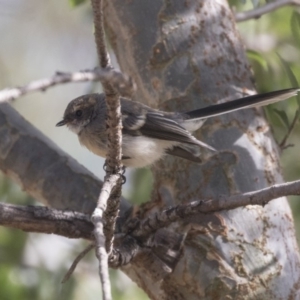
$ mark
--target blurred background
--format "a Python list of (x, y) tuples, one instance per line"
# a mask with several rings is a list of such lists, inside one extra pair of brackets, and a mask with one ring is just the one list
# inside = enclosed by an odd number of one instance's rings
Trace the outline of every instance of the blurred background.
[[(51, 76), (57, 71), (76, 71), (95, 67), (97, 63), (93, 34), (92, 13), (88, 2), (78, 5), (73, 4), (77, 1), (0, 0), (0, 89), (26, 84), (33, 80)], [(56, 236), (30, 234), (0, 227), (0, 300), (19, 300), (82, 299), (89, 300), (98, 299), (101, 293), (94, 253), (90, 253), (79, 265), (69, 281), (61, 286), (60, 282), (76, 255), (85, 248), (87, 242), (70, 240)], [(238, 24), (253, 70), (258, 92), (265, 92), (295, 86), (294, 79), (300, 80), (300, 71), (298, 63), (300, 59), (300, 18), (295, 8), (286, 7), (255, 20), (246, 21)], [(79, 145), (77, 137), (65, 128), (56, 128), (55, 124), (60, 121), (67, 103), (79, 95), (101, 90), (100, 84), (91, 83), (63, 84), (42, 93), (34, 93), (16, 100), (13, 105), (23, 116), (57, 144), (100, 178), (103, 179), (103, 160)], [(297, 98), (266, 109), (266, 114), (271, 123), (275, 138), (280, 144), (298, 108)], [(141, 199), (147, 199), (150, 194), (152, 179), (149, 170), (144, 169), (128, 173), (126, 184), (123, 191), (125, 197), (136, 203)], [(293, 145), (282, 152), (281, 161), (284, 178), (288, 181), (300, 178), (300, 164), (294, 163), (298, 161), (300, 125), (298, 121), (288, 143)], [(148, 299), (146, 295), (120, 271), (111, 271), (114, 299)], [(32, 198), (22, 191), (19, 186), (0, 173), (0, 201), (25, 205), (37, 203)], [(300, 234), (300, 197), (290, 197), (298, 238)], [(264, 4), (264, 1), (242, 1), (238, 0), (229, 2), (236, 11), (252, 9), (253, 5)]]

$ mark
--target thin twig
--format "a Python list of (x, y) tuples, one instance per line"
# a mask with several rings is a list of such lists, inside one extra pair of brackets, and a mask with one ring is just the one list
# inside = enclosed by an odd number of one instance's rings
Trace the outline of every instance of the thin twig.
[[(115, 182), (116, 185), (112, 191), (104, 216), (104, 232), (106, 240), (106, 249), (109, 254), (112, 250), (113, 240), (116, 219), (118, 215), (120, 202), (123, 171), (122, 161), (121, 163), (122, 153), (121, 149), (122, 141), (122, 123), (121, 108), (119, 96), (111, 82), (104, 81), (102, 82), (106, 96), (107, 115), (107, 119), (106, 123), (107, 125), (108, 145), (107, 146), (109, 150), (107, 154), (106, 167), (107, 176), (106, 176), (105, 180), (110, 180), (110, 176), (118, 174), (119, 178)], [(105, 43), (105, 38), (102, 5), (102, 1), (97, 0), (93, 0), (92, 3), (94, 13), (95, 33), (95, 37), (100, 65), (104, 68), (111, 67), (109, 55)]]
[(276, 0), (278, 1), (274, 1), (267, 3), (267, 4), (246, 12), (240, 12), (235, 14), (235, 18), (236, 22), (240, 22), (255, 18), (258, 18), (265, 14), (266, 14), (287, 5), (300, 5), (300, 1), (298, 0)]
[(124, 96), (130, 96), (135, 88), (134, 84), (128, 76), (124, 75), (119, 71), (108, 68), (97, 68), (93, 70), (80, 71), (72, 73), (62, 72), (58, 72), (51, 77), (37, 80), (23, 86), (12, 88), (8, 88), (0, 91), (0, 103), (16, 99), (31, 92), (41, 91), (45, 91), (49, 88), (61, 84), (73, 82), (98, 81), (109, 81), (120, 94)]
[(87, 253), (95, 247), (94, 243), (93, 243), (89, 245), (75, 258), (75, 259), (67, 272), (61, 282), (63, 284), (68, 280), (75, 270), (78, 264), (83, 258)]
[(286, 145), (287, 140), (290, 136), (295, 126), (297, 121), (299, 118), (299, 112), (300, 114), (299, 108), (296, 112), (292, 122), (290, 126), (289, 127), (288, 131), (283, 139), (279, 145), (280, 149), (282, 150), (286, 149), (289, 145)]
[(91, 219), (95, 227), (94, 232), (96, 243), (95, 247), (96, 249), (96, 255), (98, 259), (99, 263), (99, 274), (101, 279), (102, 287), (102, 291), (103, 299), (108, 300), (106, 299), (111, 299), (111, 290), (109, 277), (108, 270), (108, 256), (105, 245), (105, 239), (103, 227), (104, 220), (103, 219), (103, 215), (105, 211), (107, 206), (107, 202), (117, 181), (120, 177), (117, 175), (112, 175), (108, 177), (110, 178), (106, 178), (103, 184), (99, 197), (98, 201), (97, 206), (92, 215)]
[[(108, 153), (106, 163), (106, 174), (104, 183), (99, 196), (97, 206), (92, 216), (92, 221), (95, 227), (96, 250), (96, 254), (99, 261), (99, 273), (102, 284), (102, 294), (104, 300), (111, 299), (111, 290), (108, 269), (108, 254), (112, 249), (116, 219), (119, 211), (122, 181), (122, 166), (121, 159), (122, 155), (121, 151), (122, 137), (122, 124), (120, 100), (119, 94), (109, 81), (102, 81), (103, 88), (106, 96), (107, 118)], [(109, 55), (106, 47), (105, 40), (103, 14), (103, 4), (102, 0), (91, 0), (94, 16), (95, 38), (99, 62), (102, 68), (111, 68)]]
[(122, 121), (120, 101), (117, 95), (110, 96), (106, 95), (107, 109), (107, 120), (108, 142), (108, 149), (110, 149), (107, 156), (106, 165), (107, 177), (114, 176), (118, 176), (115, 182), (115, 186), (110, 196), (109, 201), (107, 204), (107, 208), (104, 215), (105, 219), (104, 231), (106, 239), (106, 249), (109, 254), (112, 250), (114, 233), (115, 228), (115, 224), (119, 211), (123, 174), (124, 172), (121, 160), (122, 158), (122, 151), (121, 147), (122, 143)]
[(98, 57), (100, 65), (103, 68), (110, 68), (111, 66), (110, 58), (107, 49), (105, 41), (104, 23), (103, 16), (102, 0), (91, 0), (92, 8), (93, 8), (94, 22), (94, 33), (97, 50)]

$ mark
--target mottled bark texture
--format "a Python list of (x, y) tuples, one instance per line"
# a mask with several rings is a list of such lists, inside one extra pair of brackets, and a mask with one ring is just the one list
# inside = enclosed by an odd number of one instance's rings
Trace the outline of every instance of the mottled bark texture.
[[(104, 13), (111, 42), (123, 71), (134, 78), (137, 84), (136, 100), (168, 110), (183, 111), (208, 105), (224, 99), (228, 100), (241, 96), (242, 89), (254, 89), (250, 68), (245, 55), (244, 47), (236, 28), (233, 16), (225, 0), (213, 1), (190, 0), (156, 1), (149, 0), (139, 1), (107, 0)], [(171, 273), (166, 272), (163, 276), (158, 276), (161, 267), (154, 254), (150, 258), (138, 257), (123, 270), (146, 291), (151, 299), (295, 299), (299, 297), (300, 278), (299, 257), (291, 212), (286, 199), (280, 198), (263, 207), (252, 206), (199, 217), (195, 216), (171, 225), (169, 230), (186, 235), (180, 258)], [(197, 133), (198, 137), (222, 152), (214, 155), (206, 153), (206, 162), (200, 165), (169, 157), (161, 161), (153, 168), (155, 183), (151, 204), (144, 207), (140, 214), (142, 216), (159, 207), (222, 195), (226, 195), (260, 189), (282, 181), (278, 159), (278, 152), (268, 126), (259, 109), (251, 109), (207, 121), (203, 129)]]

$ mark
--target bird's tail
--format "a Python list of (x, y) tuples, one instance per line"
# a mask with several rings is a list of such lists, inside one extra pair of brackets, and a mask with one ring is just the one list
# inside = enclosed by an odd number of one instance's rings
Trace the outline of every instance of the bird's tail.
[(199, 109), (184, 113), (188, 116), (188, 119), (193, 120), (197, 120), (206, 119), (215, 116), (224, 114), (242, 109), (262, 106), (281, 101), (289, 98), (293, 96), (296, 96), (300, 88), (289, 88), (291, 89), (286, 89), (262, 94), (258, 94), (245, 97), (241, 98), (231, 101), (214, 105), (209, 106)]

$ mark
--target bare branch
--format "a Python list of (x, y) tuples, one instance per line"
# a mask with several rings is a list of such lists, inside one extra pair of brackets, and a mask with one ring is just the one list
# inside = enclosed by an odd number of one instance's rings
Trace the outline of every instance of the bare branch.
[(104, 232), (106, 237), (106, 250), (110, 253), (112, 249), (115, 226), (116, 219), (119, 213), (120, 200), (124, 169), (123, 168), (121, 160), (122, 156), (121, 143), (122, 145), (122, 121), (120, 101), (117, 95), (110, 96), (106, 95), (107, 109), (107, 120), (108, 142), (108, 149), (109, 149), (106, 162), (106, 168), (107, 174), (104, 181), (114, 181), (114, 187), (110, 196), (104, 216), (105, 220)]
[(98, 81), (109, 81), (120, 94), (126, 97), (131, 96), (135, 87), (133, 82), (128, 76), (124, 75), (119, 71), (109, 68), (97, 68), (94, 70), (89, 70), (71, 73), (62, 72), (58, 72), (51, 77), (37, 80), (30, 83), (21, 87), (9, 88), (0, 91), (0, 103), (16, 99), (31, 92), (41, 91), (45, 91), (49, 88), (61, 84), (73, 82)]
[(118, 174), (110, 174), (106, 175), (99, 197), (98, 201), (97, 206), (92, 215), (91, 219), (95, 227), (94, 233), (96, 241), (96, 255), (99, 261), (99, 272), (103, 288), (103, 295), (105, 292), (106, 296), (102, 295), (104, 299), (109, 299), (110, 285), (108, 271), (108, 255), (111, 251), (113, 242), (115, 225), (116, 219), (118, 215), (119, 211), (121, 192), (122, 178), (119, 172)]
[[(120, 100), (119, 94), (111, 83), (107, 81), (102, 81), (102, 83), (106, 97), (107, 115), (107, 128), (108, 148), (106, 164), (106, 173), (105, 180), (100, 193), (96, 208), (92, 216), (92, 221), (95, 227), (94, 233), (96, 241), (96, 255), (99, 261), (99, 273), (102, 284), (103, 299), (108, 300), (112, 298), (111, 293), (110, 281), (108, 271), (108, 254), (112, 249), (115, 226), (115, 222), (119, 212), (122, 182), (122, 161), (121, 163), (122, 153), (121, 149), (122, 141), (122, 124)], [(94, 15), (95, 37), (99, 62), (102, 68), (111, 68), (110, 59), (106, 46), (105, 39), (103, 15), (103, 0), (91, 0)], [(104, 229), (102, 224), (105, 224)]]
[[(0, 225), (9, 228), (18, 229), (27, 232), (31, 232), (57, 235), (76, 239), (81, 238), (94, 241), (93, 231), (94, 227), (90, 220), (89, 215), (77, 212), (69, 211), (63, 211), (41, 206), (24, 206), (0, 203)], [(119, 247), (113, 250), (110, 260), (110, 265), (113, 267), (117, 267), (129, 263), (136, 254), (139, 248), (134, 239), (128, 235), (124, 239), (123, 236), (119, 238)], [(76, 258), (62, 282), (63, 283), (69, 278), (78, 263), (87, 252), (96, 245), (91, 244)]]
[[(121, 192), (123, 169), (121, 160), (122, 156), (121, 148), (122, 140), (122, 122), (120, 101), (119, 96), (111, 82), (103, 81), (102, 82), (106, 96), (107, 116), (107, 120), (108, 150), (106, 164), (106, 175), (105, 180), (109, 184), (113, 184), (109, 198), (106, 199), (100, 194), (98, 202), (98, 209), (105, 205), (104, 224), (104, 231), (106, 239), (106, 250), (110, 253), (112, 249), (115, 224), (119, 211)], [(103, 15), (102, 1), (92, 0), (92, 4), (94, 15), (95, 37), (100, 65), (104, 68), (111, 67), (109, 55), (105, 43), (105, 39)], [(118, 174), (118, 178), (114, 178), (116, 174)], [(107, 204), (103, 202), (109, 200)]]
[[(183, 219), (192, 215), (201, 213), (205, 214), (224, 210), (228, 210), (249, 205), (265, 205), (272, 200), (285, 196), (300, 195), (300, 180), (279, 184), (256, 191), (229, 196), (220, 196), (214, 199), (196, 201), (186, 204), (178, 205), (150, 215), (146, 218), (138, 223), (134, 220), (134, 226), (124, 226), (122, 232), (131, 235), (131, 237), (145, 237), (151, 233), (163, 227), (166, 227), (172, 223)], [(89, 219), (88, 215), (76, 212), (62, 211), (40, 206), (25, 206), (6, 204), (0, 203), (0, 225), (30, 232), (36, 232), (61, 235), (70, 238), (81, 238), (93, 240), (92, 234), (93, 226)], [(113, 182), (110, 184), (106, 183), (101, 194), (104, 203), (111, 193), (113, 188)], [(117, 179), (118, 175), (113, 178)]]
[[(210, 213), (218, 211), (234, 209), (239, 207), (243, 207), (249, 205), (265, 205), (272, 200), (281, 197), (295, 195), (300, 195), (300, 180), (279, 184), (256, 191), (230, 196), (220, 196), (216, 199), (202, 200), (196, 201), (186, 204), (184, 204), (169, 208), (160, 212), (156, 212), (150, 215), (145, 219), (139, 222), (139, 225), (135, 220), (133, 225), (134, 229), (131, 233), (132, 236), (137, 237), (148, 237), (150, 233), (154, 232), (161, 228), (167, 227), (172, 223), (183, 219), (186, 217), (196, 214), (203, 213)], [(133, 230), (127, 227), (123, 230)]]
[(6, 204), (0, 203), (0, 225), (21, 230), (28, 232), (34, 232), (61, 235), (70, 238), (82, 238), (90, 240), (94, 239), (92, 234), (93, 226), (89, 219), (88, 215), (78, 212), (62, 211), (39, 206), (25, 206)]
[(103, 215), (107, 205), (107, 202), (111, 193), (114, 182), (111, 186), (109, 181), (105, 180), (100, 193), (98, 201), (97, 206), (92, 215), (91, 219), (95, 227), (94, 231), (94, 235), (96, 240), (95, 250), (99, 263), (99, 274), (102, 285), (102, 291), (103, 299), (107, 300), (111, 298), (111, 289), (109, 276), (108, 271), (108, 255), (105, 246), (105, 238), (103, 228), (103, 222), (104, 224)]
[(111, 66), (110, 58), (107, 49), (105, 41), (104, 23), (103, 18), (102, 0), (91, 0), (94, 18), (94, 27), (95, 33), (94, 31), (95, 40), (97, 48), (97, 52), (100, 65), (103, 68), (110, 68)]
[[(116, 219), (119, 213), (120, 200), (123, 177), (125, 170), (122, 165), (122, 147), (122, 120), (120, 99), (120, 95), (116, 90), (114, 85), (112, 82), (102, 81), (103, 87), (106, 95), (105, 99), (107, 108), (107, 126), (108, 146), (107, 158), (105, 163), (106, 169), (106, 175), (105, 180), (109, 185), (112, 184), (110, 195), (106, 200), (107, 204), (104, 215), (104, 232), (106, 240), (106, 251), (110, 254), (112, 250)], [(109, 55), (106, 49), (103, 14), (103, 0), (91, 0), (94, 14), (95, 35), (95, 39), (97, 47), (99, 61), (101, 66), (106, 68), (111, 67)], [(103, 190), (102, 188), (98, 202), (98, 207), (102, 205), (104, 200), (101, 194)]]
[(284, 6), (291, 5), (300, 5), (300, 1), (298, 0), (276, 0), (278, 1), (274, 1), (267, 3), (267, 4), (246, 12), (240, 12), (235, 14), (235, 18), (236, 22), (242, 22), (250, 19), (257, 18), (261, 17), (263, 15), (278, 9)]
[[(184, 220), (183, 219), (196, 214), (205, 214), (225, 210), (233, 209), (250, 205), (265, 205), (270, 201), (280, 197), (292, 195), (300, 195), (300, 180), (296, 181), (279, 184), (256, 191), (230, 196), (221, 196), (215, 199), (195, 201), (188, 204), (180, 205), (166, 209), (160, 212), (153, 213), (143, 220), (134, 219), (127, 225), (122, 227), (123, 234), (119, 234), (117, 241), (118, 246), (112, 251), (109, 257), (109, 262), (110, 266), (116, 268), (129, 263), (141, 250), (145, 243), (147, 250), (149, 246), (148, 240), (151, 239), (153, 233), (157, 232), (159, 229), (168, 227), (171, 223)], [(0, 204), (0, 225), (8, 227), (20, 229), (26, 231), (52, 234), (52, 233), (71, 238), (82, 238), (93, 240), (92, 230), (94, 225), (89, 221), (87, 215), (75, 212), (61, 211), (39, 206), (22, 206), (6, 204)], [(102, 217), (106, 202), (113, 189), (114, 182), (106, 182), (101, 194), (101, 204), (103, 199), (103, 206), (101, 210), (97, 209), (98, 216), (102, 221)], [(104, 246), (105, 241), (101, 241), (102, 245), (101, 252), (101, 261), (107, 259), (107, 253)], [(117, 180), (119, 176), (115, 175), (113, 179)], [(104, 237), (103, 233), (99, 237)]]

